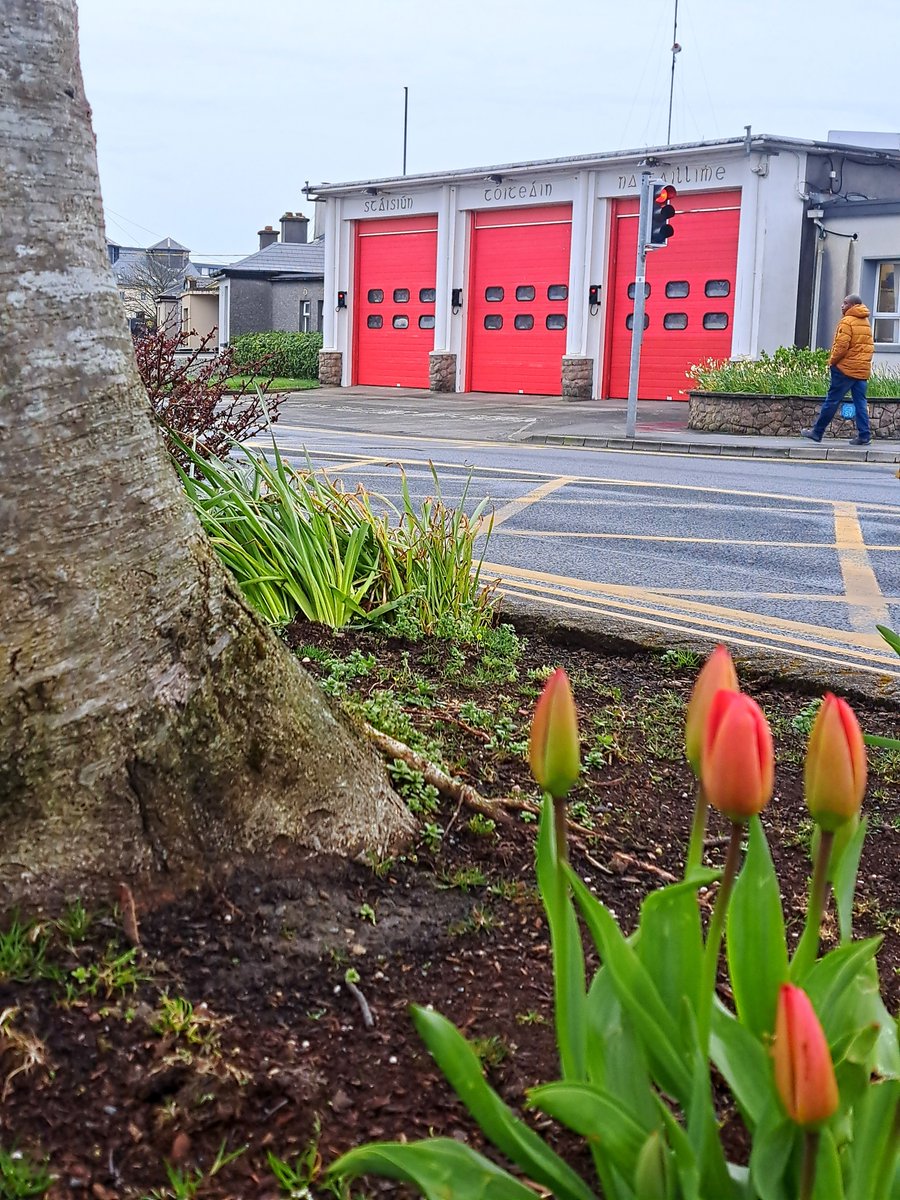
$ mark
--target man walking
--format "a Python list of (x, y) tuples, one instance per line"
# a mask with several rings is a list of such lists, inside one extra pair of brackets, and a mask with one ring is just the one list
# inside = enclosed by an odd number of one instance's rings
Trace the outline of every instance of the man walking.
[(814, 425), (801, 431), (801, 436), (819, 442), (848, 391), (853, 402), (857, 436), (850, 441), (851, 445), (862, 446), (869, 445), (871, 438), (866, 396), (874, 349), (873, 335), (869, 322), (870, 313), (859, 295), (852, 294), (845, 297), (842, 303), (842, 317), (838, 324), (829, 358), (830, 374), (830, 386)]

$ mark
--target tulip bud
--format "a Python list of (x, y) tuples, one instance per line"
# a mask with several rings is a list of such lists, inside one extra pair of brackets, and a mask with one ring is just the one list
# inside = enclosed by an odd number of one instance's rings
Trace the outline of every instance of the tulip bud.
[(839, 1108), (839, 1093), (831, 1057), (824, 1032), (808, 997), (802, 989), (790, 984), (785, 984), (780, 988), (776, 1016), (775, 1034), (772, 1049), (776, 1087), (788, 1117), (799, 1126), (813, 1126), (828, 1120)]
[(740, 692), (720, 690), (712, 699), (707, 719), (702, 759), (702, 785), (709, 802), (734, 822), (744, 822), (761, 811), (771, 798), (774, 784), (774, 753), (770, 729), (761, 709), (750, 697)]
[(672, 1200), (674, 1186), (674, 1174), (668, 1149), (660, 1130), (655, 1130), (645, 1141), (639, 1153), (635, 1170), (635, 1200)]
[(720, 644), (709, 657), (697, 677), (687, 708), (685, 727), (685, 744), (686, 756), (695, 775), (700, 775), (704, 731), (709, 710), (713, 698), (718, 690), (739, 691), (739, 686), (736, 671), (728, 649)]
[(865, 743), (856, 717), (848, 703), (830, 693), (826, 693), (810, 734), (804, 770), (804, 787), (807, 806), (815, 822), (825, 831), (835, 831), (859, 812), (866, 784), (867, 766)]
[(580, 750), (576, 710), (568, 678), (564, 669), (556, 669), (548, 679), (536, 706), (532, 723), (529, 754), (529, 761), (534, 777), (543, 790), (558, 800), (564, 798), (577, 781), (580, 770)]

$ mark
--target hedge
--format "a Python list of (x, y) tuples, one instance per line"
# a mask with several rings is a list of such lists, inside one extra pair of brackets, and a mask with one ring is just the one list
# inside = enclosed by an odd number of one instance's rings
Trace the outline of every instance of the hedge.
[(269, 331), (236, 336), (230, 340), (230, 346), (234, 353), (233, 362), (239, 367), (266, 360), (266, 369), (274, 375), (285, 378), (318, 379), (318, 354), (323, 344), (322, 334), (317, 332), (306, 333), (281, 331)]

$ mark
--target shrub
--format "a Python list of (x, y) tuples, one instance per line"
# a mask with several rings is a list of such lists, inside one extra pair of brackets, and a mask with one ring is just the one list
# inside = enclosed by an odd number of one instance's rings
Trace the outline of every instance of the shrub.
[(323, 343), (322, 334), (315, 332), (306, 333), (279, 331), (270, 331), (240, 335), (231, 339), (230, 347), (235, 365), (245, 374), (252, 373), (249, 369), (258, 361), (265, 360), (268, 370), (274, 375), (287, 378), (308, 379), (318, 379), (318, 355)]
[[(686, 375), (694, 388), (705, 391), (796, 396), (824, 396), (828, 386), (828, 349), (813, 350), (794, 347), (780, 347), (772, 354), (763, 351), (757, 360), (708, 360), (690, 367)], [(900, 397), (900, 372), (885, 368), (875, 368), (869, 382), (868, 393), (870, 397)]]
[[(226, 388), (226, 380), (236, 373), (232, 350), (226, 348), (214, 357), (208, 357), (215, 330), (203, 338), (197, 349), (185, 353), (188, 334), (170, 336), (162, 330), (134, 338), (134, 346), (137, 366), (157, 421), (164, 432), (170, 452), (184, 465), (187, 461), (179, 442), (191, 447), (203, 458), (226, 455), (234, 441), (244, 441), (277, 419), (282, 397), (274, 396), (264, 403), (259, 392), (248, 385), (233, 391)], [(249, 373), (263, 379), (262, 392), (274, 374), (266, 361), (256, 360)]]

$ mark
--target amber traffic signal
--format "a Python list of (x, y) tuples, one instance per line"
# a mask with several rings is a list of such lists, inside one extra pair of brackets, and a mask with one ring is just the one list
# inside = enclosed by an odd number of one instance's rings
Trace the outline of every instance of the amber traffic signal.
[(665, 246), (668, 239), (675, 234), (671, 222), (676, 213), (673, 201), (676, 195), (676, 190), (670, 184), (653, 184), (648, 246)]

